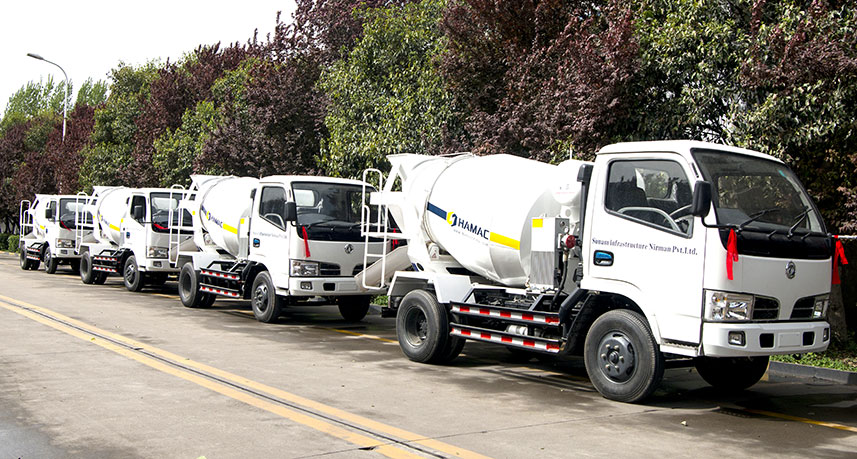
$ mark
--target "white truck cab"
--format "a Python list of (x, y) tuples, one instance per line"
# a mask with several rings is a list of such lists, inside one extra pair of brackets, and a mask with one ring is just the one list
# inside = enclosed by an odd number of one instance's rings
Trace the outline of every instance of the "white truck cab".
[[(354, 180), (311, 176), (272, 176), (258, 179), (230, 177), (192, 176), (194, 200), (182, 204), (193, 216), (195, 248), (179, 252), (179, 265), (183, 266), (179, 281), (179, 293), (184, 305), (190, 307), (208, 307), (216, 296), (251, 299), (255, 317), (262, 322), (276, 321), (285, 305), (321, 299), (334, 300), (346, 320), (358, 321), (366, 315), (372, 295), (379, 294), (380, 290), (359, 290), (353, 276), (363, 269), (364, 240), (360, 233), (362, 182)], [(382, 251), (383, 240), (369, 242), (370, 250)]]
[(52, 195), (38, 194), (33, 202), (22, 201), (19, 215), (21, 231), (21, 269), (38, 269), (40, 263), (44, 264), (46, 273), (54, 274), (60, 265), (68, 265), (76, 273), (79, 265), (78, 247), (80, 242), (92, 233), (92, 215), (83, 209), (89, 204), (90, 198), (86, 195)]
[(130, 291), (139, 291), (147, 284), (162, 285), (170, 274), (177, 274), (176, 257), (179, 249), (191, 239), (190, 214), (178, 210), (179, 202), (185, 198), (186, 190), (179, 188), (149, 188), (95, 187), (91, 212), (95, 215), (95, 241), (81, 244), (80, 250), (81, 256), (80, 274), (84, 283), (103, 283), (109, 274), (122, 275), (126, 288)]

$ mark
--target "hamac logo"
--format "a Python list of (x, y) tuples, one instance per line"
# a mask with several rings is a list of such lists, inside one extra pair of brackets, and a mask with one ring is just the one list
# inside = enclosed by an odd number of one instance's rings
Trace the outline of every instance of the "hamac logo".
[(795, 262), (791, 261), (787, 264), (785, 272), (786, 276), (788, 279), (792, 279), (795, 277), (796, 273), (796, 267)]

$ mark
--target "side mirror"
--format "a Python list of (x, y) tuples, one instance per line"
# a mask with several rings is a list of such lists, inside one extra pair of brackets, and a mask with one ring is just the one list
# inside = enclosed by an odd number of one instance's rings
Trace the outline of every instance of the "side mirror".
[(145, 215), (145, 211), (143, 206), (141, 205), (135, 205), (132, 209), (132, 218), (135, 220), (140, 221), (144, 219)]
[(694, 185), (692, 208), (692, 215), (702, 217), (706, 217), (710, 210), (712, 198), (712, 186), (710, 182), (703, 181), (699, 181)]
[(45, 218), (48, 220), (53, 220), (55, 216), (55, 209), (50, 207), (45, 209)]
[(297, 217), (297, 213), (296, 204), (293, 200), (285, 203), (285, 208), (284, 212), (285, 220), (291, 222), (296, 221)]

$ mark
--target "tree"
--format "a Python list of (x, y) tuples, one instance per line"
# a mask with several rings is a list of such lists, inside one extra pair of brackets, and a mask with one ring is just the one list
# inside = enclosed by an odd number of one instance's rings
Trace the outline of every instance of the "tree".
[(363, 36), (345, 58), (335, 63), (322, 74), (319, 85), (329, 101), (325, 123), (330, 136), (322, 141), (318, 164), (329, 175), (355, 177), (366, 167), (379, 167), (386, 162), (385, 156), (394, 153), (438, 153), (441, 149), (444, 135), (455, 123), (452, 106), (452, 99), (438, 70), (441, 53), (445, 50), (445, 40), (439, 28), (439, 22), (446, 2), (438, 0), (423, 0), (422, 2), (393, 7), (365, 9), (357, 14), (365, 18)]
[[(6, 106), (2, 121), (0, 121), (0, 135), (13, 124), (19, 123), (39, 117), (44, 118), (61, 115), (63, 108), (63, 99), (65, 95), (65, 82), (56, 85), (50, 75), (44, 82), (29, 82), (11, 96)], [(73, 92), (70, 84), (69, 91), (69, 97)]]
[(80, 185), (87, 189), (97, 185), (123, 185), (133, 183), (132, 154), (136, 141), (137, 128), (136, 121), (141, 112), (141, 108), (149, 96), (151, 83), (157, 75), (156, 63), (151, 62), (137, 68), (122, 63), (110, 73), (110, 94), (105, 104), (95, 111), (91, 145), (83, 149), (83, 163), (80, 170)]
[(506, 2), (498, 0), (460, 0), (451, 3), (445, 14), (443, 25), (450, 42), (443, 69), (464, 118), (469, 137), (465, 143), (478, 153), (507, 153), (544, 160), (565, 158), (569, 148), (586, 153), (620, 136), (628, 127), (622, 122), (628, 117), (633, 95), (631, 88), (639, 63), (631, 10), (618, 1), (540, 1)]

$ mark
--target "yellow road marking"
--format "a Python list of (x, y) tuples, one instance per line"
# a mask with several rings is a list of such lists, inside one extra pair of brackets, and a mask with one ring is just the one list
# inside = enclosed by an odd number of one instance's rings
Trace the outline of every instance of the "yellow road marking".
[(818, 421), (810, 419), (773, 412), (763, 410), (749, 409), (743, 409), (747, 412), (766, 416), (804, 423), (814, 425), (853, 432), (857, 432), (857, 427), (848, 426), (840, 424), (822, 421)]
[(388, 343), (398, 343), (398, 341), (385, 338), (374, 335), (365, 334), (348, 330), (339, 329), (323, 327), (318, 327), (324, 330), (333, 331), (339, 333), (351, 335), (369, 339), (380, 341)]
[[(0, 300), (19, 306), (15, 307), (0, 303), (0, 307), (27, 317), (61, 331), (98, 345), (163, 372), (176, 376), (248, 404), (282, 416), (299, 423), (363, 447), (368, 447), (389, 457), (420, 457), (396, 446), (380, 443), (376, 440), (344, 429), (335, 425), (313, 418), (288, 408), (259, 399), (225, 385), (168, 365), (138, 352), (146, 352), (234, 383), (275, 397), (314, 411), (339, 418), (353, 424), (458, 457), (467, 458), (486, 458), (486, 456), (367, 418), (302, 397), (186, 358), (141, 342), (101, 329), (51, 310), (0, 295)], [(85, 330), (101, 335), (135, 349), (131, 350), (49, 319), (27, 309), (40, 312)]]

